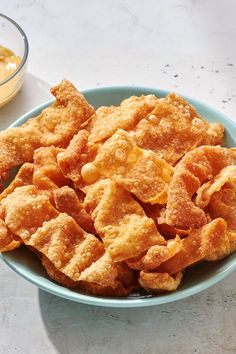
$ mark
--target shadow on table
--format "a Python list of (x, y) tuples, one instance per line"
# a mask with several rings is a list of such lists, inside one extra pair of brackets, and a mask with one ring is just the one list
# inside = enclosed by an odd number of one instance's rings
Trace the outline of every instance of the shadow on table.
[(50, 85), (46, 82), (42, 80), (34, 75), (27, 73), (25, 76), (23, 87), (21, 89), (14, 99), (4, 106), (0, 108), (0, 116), (1, 120), (0, 122), (2, 130), (6, 128), (17, 119), (24, 114), (38, 105), (47, 101), (53, 97), (50, 93)]
[[(142, 354), (177, 353), (189, 349), (188, 353), (203, 353), (208, 344), (204, 339), (204, 330), (203, 326), (205, 321), (206, 335), (210, 338), (215, 338), (215, 325), (207, 326), (212, 322), (217, 322), (217, 309), (223, 298), (222, 289), (218, 285), (206, 291), (185, 300), (159, 306), (147, 308), (121, 309), (97, 307), (71, 302), (39, 290), (39, 303), (43, 321), (50, 340), (56, 348), (57, 352), (62, 354), (79, 353), (103, 353), (115, 353), (124, 354), (132, 352)], [(199, 351), (199, 347), (204, 351)]]

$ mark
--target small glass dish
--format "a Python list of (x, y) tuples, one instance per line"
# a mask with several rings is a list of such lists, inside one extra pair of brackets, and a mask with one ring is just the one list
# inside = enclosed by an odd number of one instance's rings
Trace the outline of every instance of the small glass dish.
[(20, 63), (16, 70), (9, 76), (5, 79), (0, 81), (0, 107), (7, 103), (15, 96), (22, 86), (27, 64), (28, 54), (29, 47), (27, 38), (24, 32), (18, 24), (14, 21), (8, 17), (0, 13), (0, 45), (5, 47), (11, 50), (15, 55), (20, 57), (21, 59)]

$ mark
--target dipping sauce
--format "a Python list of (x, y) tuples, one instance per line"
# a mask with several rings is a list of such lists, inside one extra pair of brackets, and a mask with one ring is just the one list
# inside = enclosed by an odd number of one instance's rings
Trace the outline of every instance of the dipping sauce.
[(23, 82), (23, 78), (24, 70), (22, 70), (6, 82), (3, 81), (10, 77), (16, 70), (19, 66), (21, 62), (21, 57), (15, 55), (13, 51), (5, 47), (0, 45), (0, 107), (4, 105), (12, 99), (17, 93), (21, 87)]
[(7, 78), (13, 73), (15, 72), (21, 61), (21, 59), (20, 57), (15, 55), (11, 50), (0, 45), (0, 83)]

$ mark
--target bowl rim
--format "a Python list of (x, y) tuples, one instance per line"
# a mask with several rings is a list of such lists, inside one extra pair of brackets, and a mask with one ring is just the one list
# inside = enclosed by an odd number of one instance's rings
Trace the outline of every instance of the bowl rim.
[[(221, 281), (235, 270), (236, 270), (236, 259), (232, 258), (228, 259), (224, 269), (211, 276), (211, 277), (203, 280), (199, 283), (191, 286), (189, 288), (180, 290), (177, 292), (168, 293), (163, 296), (159, 296), (142, 298), (114, 298), (89, 295), (79, 293), (55, 283), (50, 279), (52, 283), (44, 284), (44, 279), (46, 278), (32, 276), (31, 274), (23, 269), (19, 268), (12, 262), (10, 257), (7, 256), (8, 252), (0, 255), (0, 256), (6, 264), (18, 274), (38, 287), (43, 290), (63, 298), (77, 302), (93, 305), (107, 307), (127, 308), (140, 307), (144, 307), (164, 304), (180, 300), (201, 292)], [(101, 92), (122, 91), (128, 90), (149, 91), (157, 95), (164, 96), (172, 91), (159, 89), (159, 88), (144, 86), (117, 86), (113, 86), (97, 87), (96, 88), (81, 90), (81, 94), (87, 95)], [(236, 129), (236, 123), (216, 109), (211, 106), (191, 97), (181, 94), (182, 97), (186, 99), (192, 104), (209, 111), (221, 117), (223, 123), (225, 121)], [(45, 108), (51, 104), (56, 100), (52, 99), (39, 105), (22, 116), (10, 125), (9, 128), (19, 126), (28, 120), (28, 119), (37, 115)]]
[(5, 79), (0, 81), (0, 86), (2, 86), (7, 83), (19, 73), (24, 66), (27, 61), (29, 50), (29, 45), (27, 37), (25, 33), (21, 27), (12, 19), (6, 15), (0, 13), (0, 19), (1, 17), (8, 21), (14, 26), (15, 26), (21, 35), (24, 43), (24, 54), (19, 66), (17, 68), (12, 74)]

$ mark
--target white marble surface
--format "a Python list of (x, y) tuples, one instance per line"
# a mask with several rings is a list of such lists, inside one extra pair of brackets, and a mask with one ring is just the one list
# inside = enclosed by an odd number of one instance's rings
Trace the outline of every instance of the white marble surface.
[[(0, 0), (0, 11), (15, 19), (26, 31), (30, 44), (30, 51), (28, 73), (24, 87), (15, 100), (0, 111), (0, 127), (5, 128), (20, 115), (49, 98), (48, 87), (65, 77), (76, 83), (80, 89), (91, 87), (122, 84), (145, 85), (178, 91), (200, 99), (214, 106), (235, 120), (236, 106), (236, 27), (235, 22), (236, 4), (234, 0), (223, 1), (219, 0), (145, 0), (102, 0), (98, 1), (74, 0), (61, 1), (51, 0)], [(71, 354), (76, 353), (101, 354), (120, 353), (149, 354), (182, 353), (215, 354), (236, 353), (235, 329), (236, 325), (236, 272), (219, 284), (204, 292), (182, 301), (153, 308), (126, 310), (99, 308), (73, 303), (56, 297), (39, 290), (18, 276), (0, 261), (0, 353), (34, 354), (51, 353)]]

